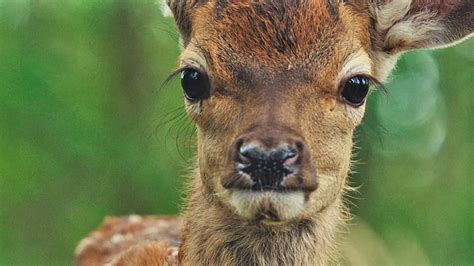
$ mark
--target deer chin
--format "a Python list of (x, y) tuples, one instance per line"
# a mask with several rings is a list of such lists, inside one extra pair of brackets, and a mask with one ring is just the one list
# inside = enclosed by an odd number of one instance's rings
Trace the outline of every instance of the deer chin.
[(303, 191), (279, 192), (281, 191), (264, 191), (242, 190), (232, 190), (230, 193), (230, 203), (238, 215), (246, 219), (260, 222), (271, 225), (283, 224), (295, 219), (303, 212), (305, 205), (305, 196)]

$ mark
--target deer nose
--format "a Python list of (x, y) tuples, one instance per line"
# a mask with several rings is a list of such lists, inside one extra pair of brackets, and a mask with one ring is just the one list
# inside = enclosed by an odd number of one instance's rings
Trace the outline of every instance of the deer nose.
[(252, 181), (252, 190), (275, 190), (286, 189), (281, 185), (284, 178), (297, 173), (302, 160), (304, 146), (301, 141), (289, 141), (280, 143), (274, 147), (270, 143), (276, 141), (264, 141), (253, 140), (249, 141), (239, 140), (236, 145), (237, 153), (235, 165), (237, 170), (249, 176)]

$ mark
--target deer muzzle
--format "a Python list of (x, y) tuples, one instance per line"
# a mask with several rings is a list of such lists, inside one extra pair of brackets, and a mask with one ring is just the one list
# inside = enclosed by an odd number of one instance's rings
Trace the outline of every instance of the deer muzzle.
[(304, 208), (309, 194), (317, 189), (316, 168), (305, 143), (304, 139), (288, 130), (276, 128), (258, 127), (248, 131), (236, 138), (230, 149), (221, 184), (230, 194), (230, 203), (236, 210), (239, 215), (245, 218), (264, 221), (279, 222), (294, 219)]

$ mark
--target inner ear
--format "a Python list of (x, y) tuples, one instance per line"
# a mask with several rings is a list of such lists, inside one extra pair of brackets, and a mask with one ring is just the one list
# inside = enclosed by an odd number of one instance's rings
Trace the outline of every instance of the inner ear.
[(189, 43), (191, 35), (192, 29), (192, 23), (191, 18), (193, 9), (198, 5), (208, 2), (207, 0), (166, 0), (166, 3), (169, 7), (173, 15), (180, 34), (183, 46), (186, 47)]
[(390, 52), (394, 53), (412, 49), (425, 48), (434, 48), (449, 45), (466, 37), (474, 32), (474, 1), (470, 0), (368, 0), (371, 15), (374, 19), (375, 23), (373, 39), (377, 40), (379, 48), (386, 52)]

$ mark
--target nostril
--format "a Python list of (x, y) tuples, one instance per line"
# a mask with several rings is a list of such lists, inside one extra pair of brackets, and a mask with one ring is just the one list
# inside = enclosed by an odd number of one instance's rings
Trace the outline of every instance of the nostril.
[(240, 148), (238, 154), (238, 159), (239, 163), (241, 163), (245, 165), (249, 165), (251, 162), (251, 158), (249, 158), (249, 152), (246, 150), (242, 150), (244, 149)]
[(294, 149), (290, 149), (285, 152), (283, 160), (285, 161), (289, 159), (293, 158), (297, 156), (297, 151), (293, 150)]
[(243, 150), (244, 140), (245, 139), (241, 138), (237, 140), (234, 145), (234, 149), (239, 155), (242, 154)]
[(301, 141), (297, 141), (295, 144), (297, 149), (298, 149), (299, 152), (303, 151), (305, 146), (304, 145)]
[(286, 165), (287, 166), (292, 166), (296, 164), (298, 159), (298, 153), (295, 151), (290, 150), (290, 151), (286, 153), (285, 157), (281, 159), (282, 164)]
[(239, 148), (239, 159), (250, 162), (250, 163), (259, 160), (264, 160), (267, 156), (264, 151), (252, 145), (244, 145)]
[(244, 140), (245, 139), (241, 138), (239, 139), (234, 143), (236, 143), (235, 145), (237, 150), (239, 150), (242, 146), (244, 142)]

